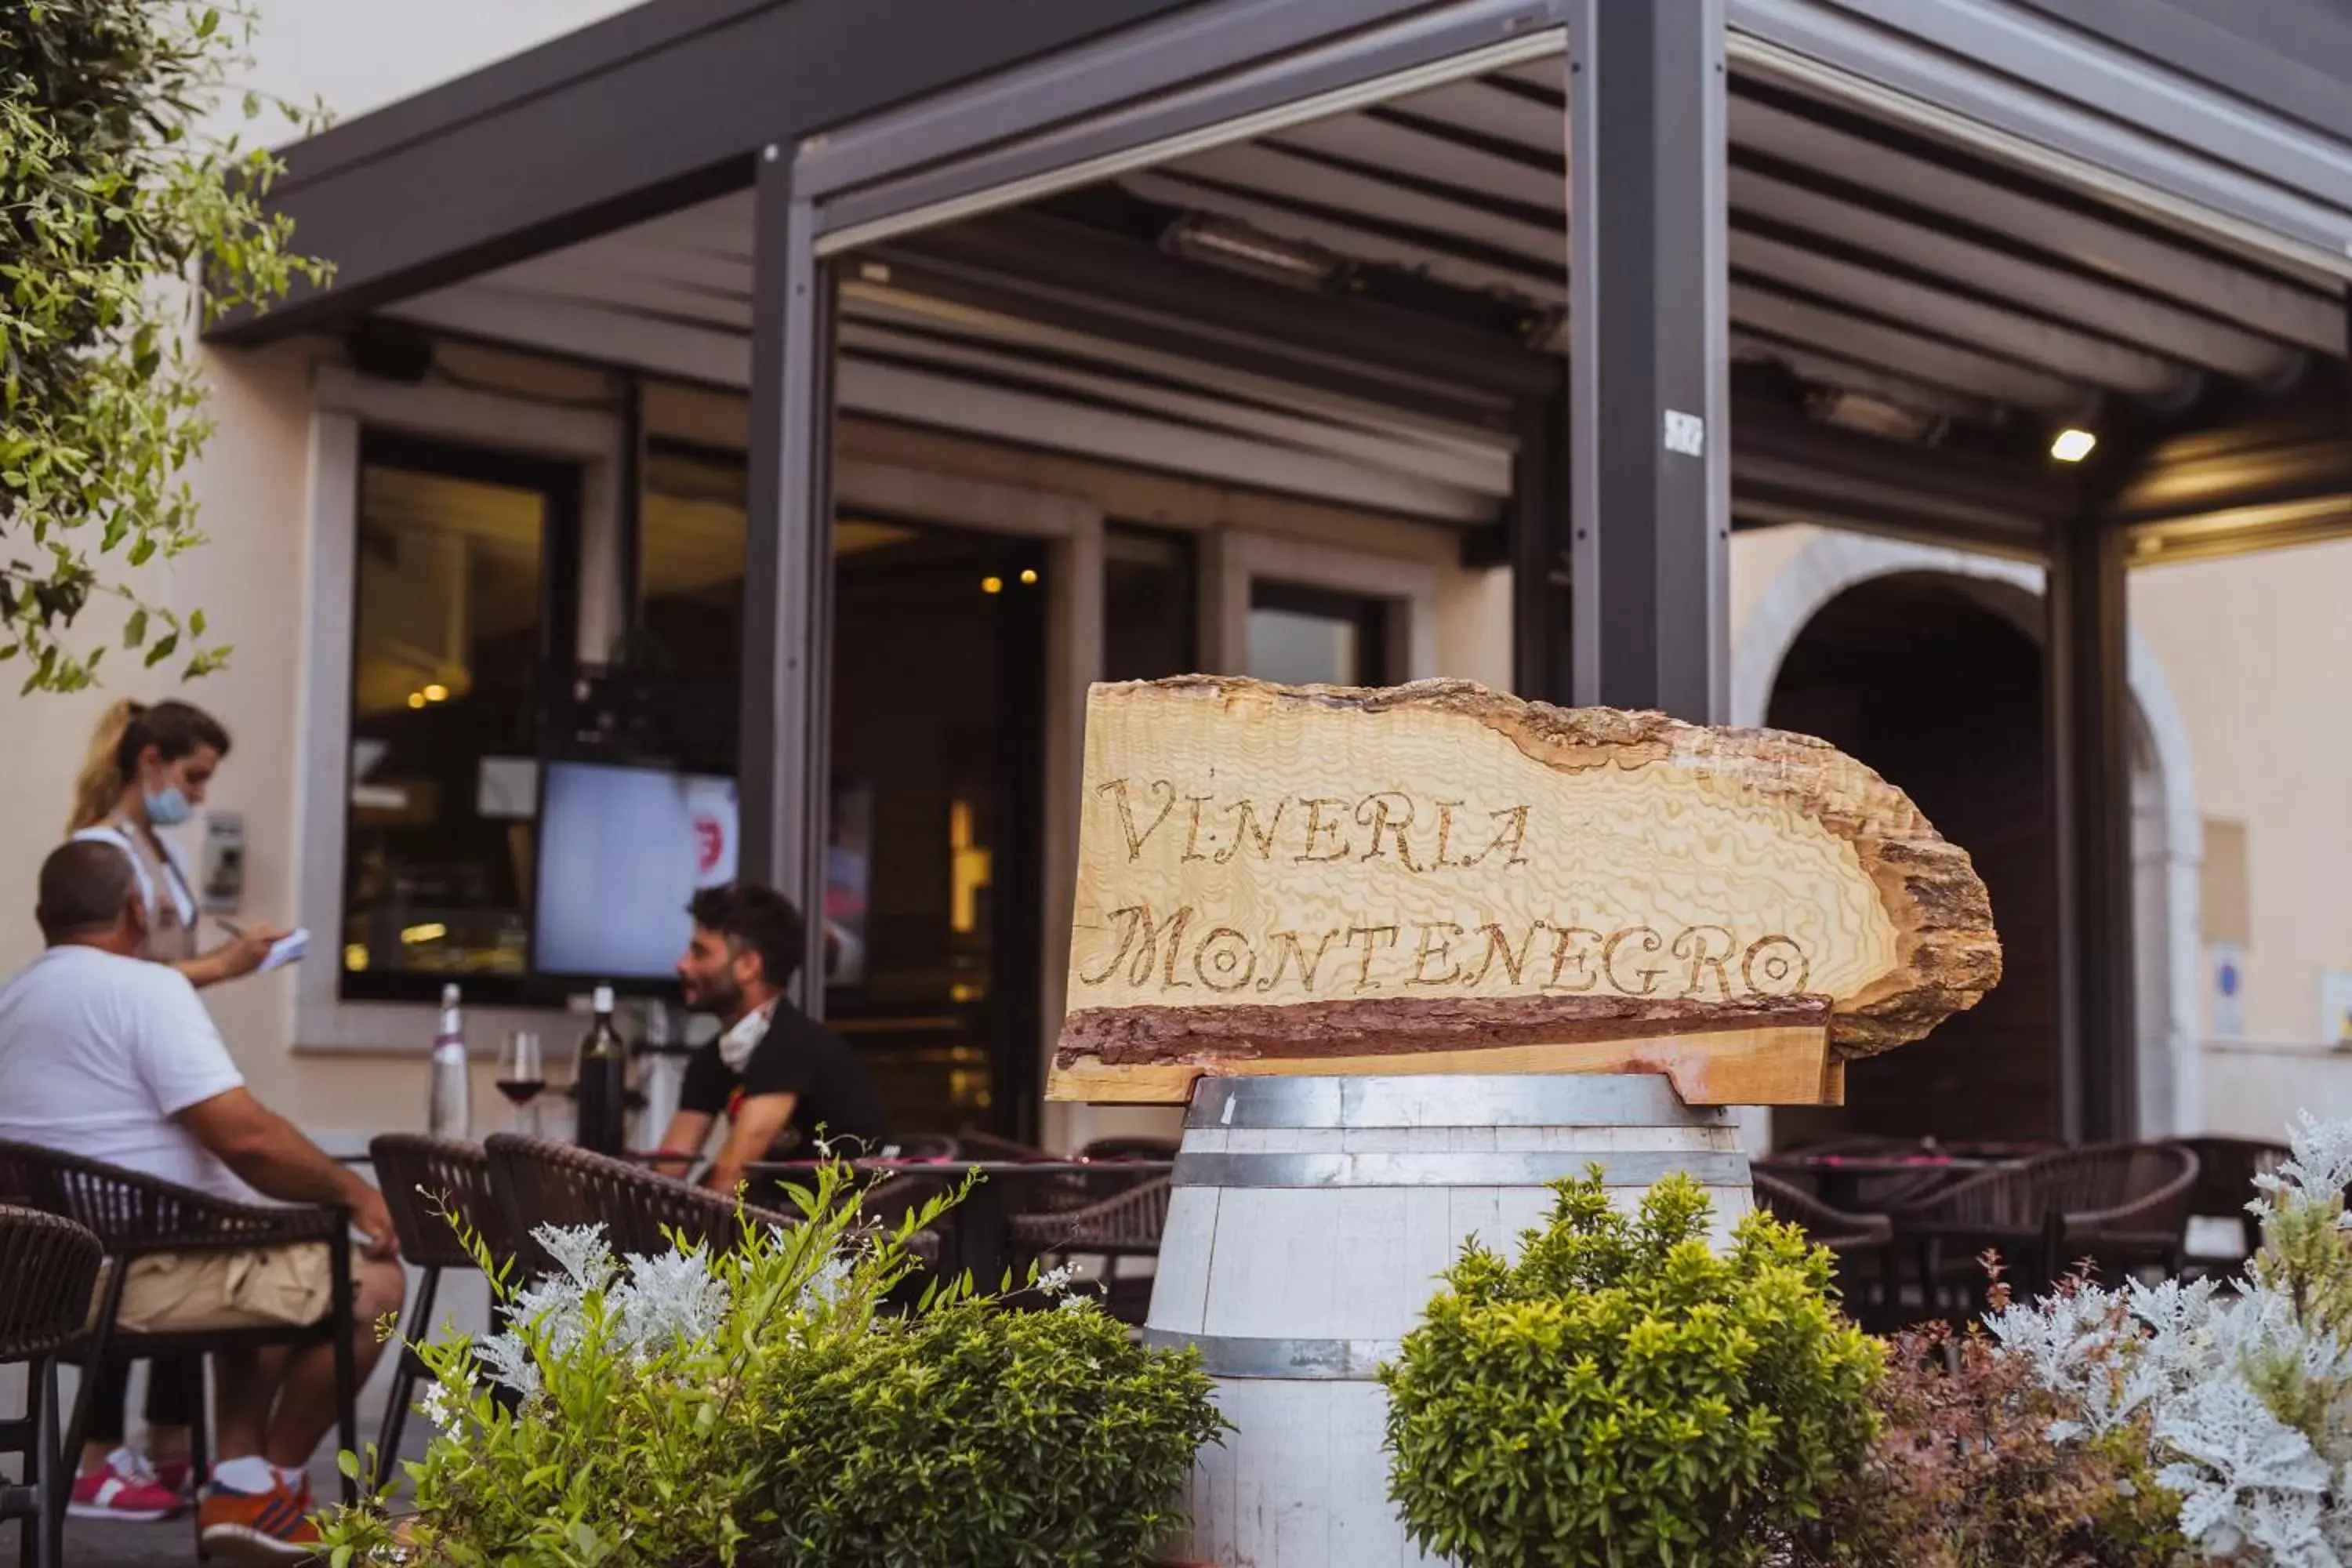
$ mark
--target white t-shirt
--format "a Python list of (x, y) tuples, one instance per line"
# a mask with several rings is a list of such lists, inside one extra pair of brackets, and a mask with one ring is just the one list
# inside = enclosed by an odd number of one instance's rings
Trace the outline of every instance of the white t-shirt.
[(169, 966), (71, 944), (49, 949), (0, 989), (0, 1137), (100, 1160), (236, 1201), (264, 1201), (173, 1117), (187, 1108), (243, 1085), (244, 1080), (190, 981)]

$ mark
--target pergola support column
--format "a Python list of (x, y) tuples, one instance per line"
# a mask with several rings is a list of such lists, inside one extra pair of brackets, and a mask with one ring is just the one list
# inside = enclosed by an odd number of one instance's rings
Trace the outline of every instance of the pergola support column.
[(2053, 973), (2062, 1131), (2070, 1139), (2109, 1142), (2135, 1135), (2137, 1121), (2127, 621), (2126, 533), (2094, 510), (2053, 532), (2046, 597), (2049, 750), (2051, 756), (2056, 954)]
[(798, 981), (796, 999), (804, 1011), (820, 1016), (824, 1000), (824, 851), (829, 789), (833, 521), (829, 498), (829, 385), (832, 363), (830, 277), (814, 255), (812, 207), (793, 195), (789, 151), (772, 145), (761, 154), (755, 194), (752, 367), (747, 486), (747, 549), (739, 786), (740, 877), (767, 882), (796, 900), (808, 921), (808, 956)]
[(1696, 722), (1725, 719), (1728, 694), (1727, 574), (1729, 529), (1725, 0), (1629, 4), (1615, 0), (1580, 0), (1573, 10), (1569, 85), (1571, 225), (1570, 469), (1571, 494), (1573, 690), (1578, 703), (1657, 709)]

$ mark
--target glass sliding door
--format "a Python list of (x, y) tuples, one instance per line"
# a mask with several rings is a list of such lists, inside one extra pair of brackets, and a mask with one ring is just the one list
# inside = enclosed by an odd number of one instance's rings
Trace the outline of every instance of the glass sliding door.
[(897, 1131), (945, 1131), (977, 1123), (1018, 1137), (1034, 1133), (1041, 970), (1040, 895), (1046, 550), (1032, 542), (880, 519), (844, 517), (836, 521), (831, 823), (827, 857), (828, 1021), (857, 1046), (878, 1079)]

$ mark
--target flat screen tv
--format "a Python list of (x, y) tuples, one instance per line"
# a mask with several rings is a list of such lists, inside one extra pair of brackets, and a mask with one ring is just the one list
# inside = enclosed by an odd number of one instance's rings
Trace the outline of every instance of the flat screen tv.
[(692, 931), (686, 906), (696, 889), (731, 882), (737, 871), (739, 814), (735, 780), (653, 768), (554, 761), (545, 765), (541, 803), (533, 966), (540, 973), (618, 982), (663, 980), (669, 976)]

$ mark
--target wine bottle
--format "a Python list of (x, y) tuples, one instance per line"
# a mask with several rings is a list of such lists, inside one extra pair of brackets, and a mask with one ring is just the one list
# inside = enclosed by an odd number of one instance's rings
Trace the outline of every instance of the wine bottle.
[(625, 1133), (627, 1052), (612, 1019), (615, 1002), (611, 985), (598, 985), (593, 994), (593, 1023), (580, 1049), (577, 1078), (579, 1145), (596, 1152), (617, 1156), (625, 1152)]
[(469, 1071), (458, 985), (449, 982), (442, 989), (440, 1021), (431, 1055), (428, 1131), (434, 1137), (465, 1141), (470, 1134)]

